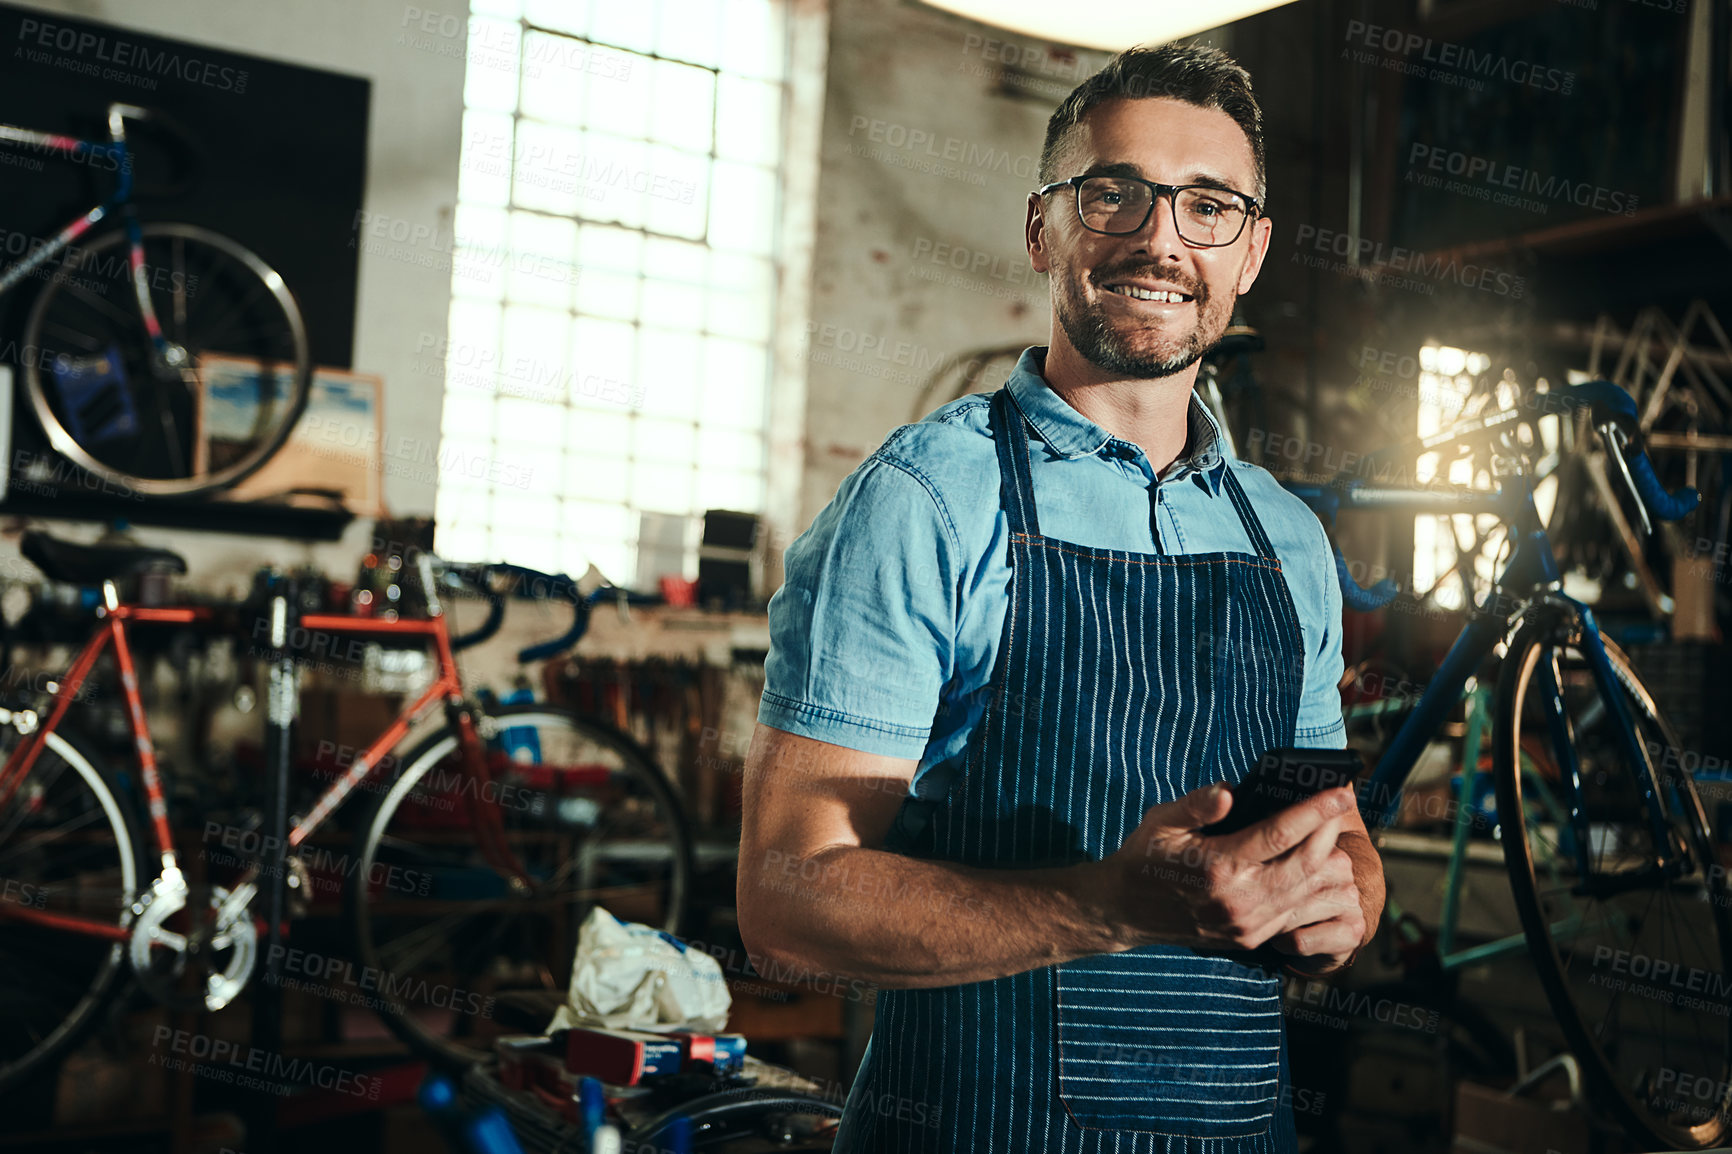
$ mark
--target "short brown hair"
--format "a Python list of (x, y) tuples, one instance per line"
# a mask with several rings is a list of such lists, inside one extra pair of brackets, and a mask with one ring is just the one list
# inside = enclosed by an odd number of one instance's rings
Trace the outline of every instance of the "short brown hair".
[(1061, 178), (1055, 171), (1058, 155), (1068, 135), (1094, 107), (1109, 100), (1166, 97), (1224, 112), (1245, 132), (1254, 158), (1257, 201), (1262, 205), (1266, 194), (1266, 164), (1261, 110), (1253, 96), (1250, 74), (1222, 51), (1203, 45), (1172, 44), (1155, 47), (1133, 47), (1114, 57), (1106, 67), (1080, 84), (1055, 110), (1049, 120), (1040, 161), (1039, 178), (1042, 185)]

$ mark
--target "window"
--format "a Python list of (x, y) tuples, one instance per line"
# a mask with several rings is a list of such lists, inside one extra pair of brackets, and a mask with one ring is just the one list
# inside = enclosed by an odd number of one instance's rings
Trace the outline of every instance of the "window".
[[(436, 501), (438, 550), (453, 558), (498, 559), (579, 575), (591, 562), (616, 582), (633, 584), (642, 514), (690, 516), (712, 507), (761, 512), (765, 501), (770, 348), (778, 275), (785, 29), (781, 0), (472, 0), (442, 431), (442, 471)], [(695, 576), (695, 552), (687, 549), (686, 576)]]
[[(1422, 598), (1428, 595), (1445, 609), (1463, 609), (1490, 591), (1500, 564), (1507, 561), (1507, 533), (1495, 513), (1416, 516), (1414, 524), (1413, 588)], [(1494, 381), (1487, 372), (1493, 361), (1488, 354), (1432, 343), (1419, 350), (1417, 435), (1426, 438), (1445, 431), (1462, 418), (1517, 407), (1524, 388), (1546, 389), (1545, 381), (1521, 382), (1508, 368)], [(1421, 485), (1448, 485), (1492, 491), (1498, 486), (1489, 445), (1449, 442), (1439, 450), (1418, 455), (1414, 479)], [(1536, 469), (1535, 504), (1543, 522), (1549, 522), (1556, 499), (1557, 480), (1551, 476), (1560, 433), (1556, 416), (1544, 416), (1534, 422), (1536, 439), (1527, 449), (1529, 467)]]

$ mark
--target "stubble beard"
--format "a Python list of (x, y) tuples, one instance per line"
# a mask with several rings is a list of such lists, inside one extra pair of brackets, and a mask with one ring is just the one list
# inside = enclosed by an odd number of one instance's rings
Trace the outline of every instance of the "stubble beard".
[[(1230, 306), (1215, 317), (1207, 287), (1199, 282), (1188, 283), (1163, 273), (1162, 279), (1173, 280), (1194, 295), (1197, 319), (1191, 330), (1179, 339), (1178, 346), (1163, 353), (1134, 347), (1134, 338), (1148, 330), (1131, 330), (1115, 326), (1100, 305), (1088, 303), (1081, 292), (1081, 276), (1064, 275), (1063, 290), (1055, 296), (1055, 310), (1064, 332), (1077, 352), (1086, 360), (1104, 370), (1125, 378), (1152, 379), (1170, 377), (1194, 365), (1223, 335), (1230, 315)], [(1125, 270), (1114, 270), (1112, 276), (1126, 275)]]

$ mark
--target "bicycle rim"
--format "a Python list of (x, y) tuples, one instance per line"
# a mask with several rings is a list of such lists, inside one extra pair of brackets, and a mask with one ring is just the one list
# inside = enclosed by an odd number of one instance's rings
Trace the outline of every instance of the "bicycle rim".
[[(0, 814), (0, 877), (4, 900), (41, 911), (129, 923), (139, 884), (137, 845), (128, 816), (90, 760), (59, 733), (51, 733), (37, 762)], [(0, 912), (0, 1092), (11, 1088), (83, 1037), (113, 993), (124, 967), (124, 945), (20, 920)], [(6, 752), (17, 746), (17, 734), (10, 731)]]
[(53, 449), (78, 467), (130, 493), (148, 497), (186, 497), (227, 488), (260, 468), (282, 446), (307, 405), (312, 363), (301, 313), (281, 276), (250, 250), (219, 234), (187, 224), (150, 224), (142, 227), (145, 279), (162, 334), (176, 352), (165, 361), (148, 334), (140, 311), (124, 232), (113, 231), (80, 250), (78, 260), (61, 265), (32, 305), (24, 331), (26, 396)]
[[(456, 733), (447, 727), (411, 754), (359, 831), (355, 874), (348, 893), (357, 958), (376, 995), (369, 1003), (404, 1041), (433, 1059), (460, 1066), (478, 1060), (501, 1030), (493, 1020), (494, 997), (504, 992), (567, 990), (581, 922), (597, 904), (619, 918), (678, 932), (692, 870), (691, 834), (676, 798), (647, 754), (626, 736), (552, 709), (523, 706), (502, 708), (485, 718), (490, 782), (480, 784), (463, 770)], [(514, 885), (512, 872), (496, 865), (481, 844), (476, 817), (493, 805), (512, 854), (529, 878), (527, 892)]]
[[(1522, 838), (1505, 838), (1505, 859), (1532, 956), (1564, 1038), (1580, 1062), (1595, 1097), (1638, 1136), (1674, 1149), (1714, 1147), (1728, 1133), (1732, 1102), (1732, 895), (1717, 861), (1694, 783), (1681, 767), (1677, 740), (1621, 652), (1606, 642), (1622, 705), (1635, 726), (1644, 757), (1660, 773), (1668, 846), (1656, 847), (1639, 786), (1641, 766), (1633, 766), (1582, 652), (1544, 623), (1530, 621), (1516, 636), (1500, 678), (1496, 746), (1500, 812), (1521, 812), (1523, 790), (1533, 787), (1512, 771), (1520, 739), (1540, 740), (1562, 767), (1574, 756), (1583, 786), (1577, 801), (1588, 824), (1586, 877), (1576, 861), (1578, 835), (1554, 822), (1529, 823)], [(1605, 890), (1607, 883), (1632, 882), (1662, 847), (1670, 857), (1687, 846), (1692, 872), (1669, 882), (1644, 881), (1618, 893)], [(1548, 722), (1549, 681), (1560, 685), (1566, 724)]]

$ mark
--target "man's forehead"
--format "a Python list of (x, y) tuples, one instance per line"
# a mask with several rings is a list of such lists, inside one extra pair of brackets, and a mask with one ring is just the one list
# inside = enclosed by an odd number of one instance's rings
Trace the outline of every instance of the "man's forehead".
[(1116, 175), (1134, 175), (1170, 182), (1224, 183), (1245, 188), (1255, 181), (1255, 162), (1248, 137), (1235, 121), (1223, 111), (1165, 97), (1107, 100), (1088, 111), (1072, 134), (1068, 169), (1072, 174), (1112, 169)]

